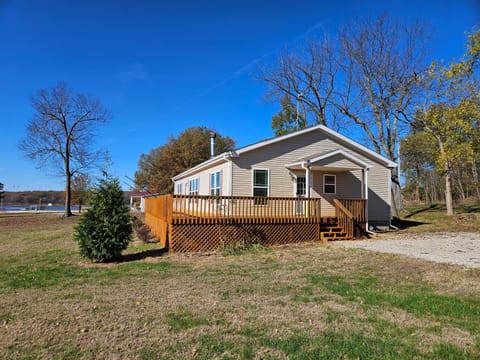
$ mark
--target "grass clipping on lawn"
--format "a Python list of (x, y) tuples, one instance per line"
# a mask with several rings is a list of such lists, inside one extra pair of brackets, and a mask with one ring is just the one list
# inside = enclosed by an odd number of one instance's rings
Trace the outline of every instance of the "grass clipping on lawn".
[[(0, 358), (132, 358), (145, 359), (170, 358), (227, 359), (270, 358), (274, 359), (347, 358), (391, 359), (430, 358), (479, 358), (480, 351), (480, 271), (391, 255), (346, 249), (318, 243), (282, 247), (228, 256), (219, 253), (208, 256), (162, 254), (156, 250), (157, 244), (130, 246), (121, 262), (110, 264), (91, 264), (80, 257), (72, 235), (75, 219), (63, 219), (57, 215), (28, 215), (0, 216)], [(145, 253), (155, 256), (130, 256)]]

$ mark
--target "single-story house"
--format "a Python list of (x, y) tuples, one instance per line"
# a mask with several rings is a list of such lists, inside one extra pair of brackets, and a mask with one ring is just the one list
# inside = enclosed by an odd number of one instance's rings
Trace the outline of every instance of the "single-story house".
[(322, 216), (335, 216), (335, 209), (332, 199), (360, 198), (368, 200), (368, 224), (375, 226), (389, 226), (391, 218), (391, 170), (396, 167), (396, 163), (339, 133), (322, 125), (318, 125), (277, 137), (265, 140), (231, 151), (217, 155), (173, 177), (174, 187), (174, 194), (199, 195), (246, 196), (292, 197), (321, 198)]

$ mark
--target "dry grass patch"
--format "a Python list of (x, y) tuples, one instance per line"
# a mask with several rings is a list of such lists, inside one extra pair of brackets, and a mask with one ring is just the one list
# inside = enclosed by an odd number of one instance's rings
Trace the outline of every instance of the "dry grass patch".
[[(237, 359), (270, 358), (280, 359), (335, 358), (477, 358), (480, 354), (480, 306), (479, 271), (389, 255), (344, 249), (322, 244), (305, 244), (279, 247), (271, 250), (232, 256), (217, 254), (206, 256), (161, 254), (153, 244), (130, 247), (123, 262), (106, 266), (86, 262), (80, 258), (71, 234), (71, 224), (45, 219), (38, 224), (8, 229), (18, 234), (14, 241), (5, 231), (0, 231), (0, 246), (9, 253), (0, 253), (0, 323), (0, 358), (116, 358), (161, 359), (192, 358), (200, 359), (223, 358)], [(49, 238), (48, 231), (64, 233), (63, 240)], [(45, 229), (47, 236), (34, 238), (35, 228)], [(22, 237), (30, 246), (22, 244), (15, 250)]]

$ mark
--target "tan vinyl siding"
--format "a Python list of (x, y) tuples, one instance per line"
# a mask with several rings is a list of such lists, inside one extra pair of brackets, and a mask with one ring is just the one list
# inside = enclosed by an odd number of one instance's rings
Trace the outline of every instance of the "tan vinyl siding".
[[(300, 136), (294, 137), (247, 152), (232, 160), (232, 171), (233, 175), (232, 184), (233, 195), (246, 196), (251, 196), (253, 192), (252, 183), (252, 169), (257, 168), (270, 170), (269, 196), (292, 196), (294, 193), (295, 179), (285, 165), (295, 163), (302, 159), (340, 149), (349, 153), (366, 163), (371, 167), (368, 173), (369, 197), (369, 221), (388, 222), (390, 217), (390, 205), (389, 184), (390, 170), (379, 163), (360, 153), (354, 151), (345, 144), (341, 144), (334, 141), (321, 132), (310, 132)], [(362, 172), (360, 166), (340, 155), (319, 161), (321, 166), (337, 167), (336, 172), (324, 171), (312, 171), (312, 191), (311, 196), (325, 198), (324, 210), (328, 212), (331, 206), (332, 195), (323, 193), (323, 174), (330, 173), (337, 175), (337, 190), (335, 197), (340, 198), (361, 197), (362, 192)], [(345, 169), (357, 168), (351, 172), (339, 172), (338, 167)], [(301, 171), (294, 171), (297, 175), (301, 175)]]
[(390, 220), (390, 180), (391, 174), (390, 169), (380, 166), (374, 166), (368, 172), (368, 180), (369, 192), (368, 196), (369, 210), (368, 214), (370, 222), (383, 222), (385, 219)]
[(176, 194), (177, 188), (177, 184), (182, 182), (183, 193), (188, 195), (189, 188), (185, 188), (185, 184), (188, 184), (191, 179), (199, 178), (199, 195), (210, 195), (210, 174), (221, 170), (221, 195), (227, 195), (229, 191), (229, 173), (228, 162), (223, 163), (223, 164), (211, 167), (202, 171), (174, 182), (174, 190)]
[(359, 167), (359, 165), (347, 159), (343, 156), (339, 154), (338, 154), (331, 157), (317, 161), (312, 164), (315, 166), (324, 166), (340, 168), (349, 169), (354, 169)]

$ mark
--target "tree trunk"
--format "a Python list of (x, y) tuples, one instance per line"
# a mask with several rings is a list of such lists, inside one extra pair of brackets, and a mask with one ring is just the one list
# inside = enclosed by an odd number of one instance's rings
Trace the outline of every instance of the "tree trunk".
[(454, 214), (453, 207), (452, 191), (451, 186), (451, 174), (449, 170), (448, 169), (448, 165), (445, 165), (446, 174), (445, 175), (445, 186), (446, 184), (445, 193), (445, 198), (447, 210), (447, 214), (448, 216), (452, 216)]
[(71, 211), (71, 175), (69, 166), (69, 162), (67, 159), (65, 162), (65, 172), (66, 177), (65, 194), (65, 204), (64, 215), (65, 217), (69, 217), (73, 215)]
[(392, 216), (399, 218), (399, 214), (402, 209), (402, 201), (401, 188), (398, 175), (398, 168), (393, 168), (391, 171), (391, 178), (392, 182), (391, 186), (392, 204), (391, 203)]
[(480, 202), (480, 184), (478, 176), (477, 167), (475, 162), (473, 162), (472, 165), (472, 174), (474, 185), (476, 196), (478, 201), (479, 200)]
[(465, 204), (466, 202), (466, 197), (467, 197), (465, 192), (464, 187), (462, 183), (462, 178), (460, 174), (458, 172), (456, 175), (457, 184), (459, 193), (462, 200), (462, 203)]

